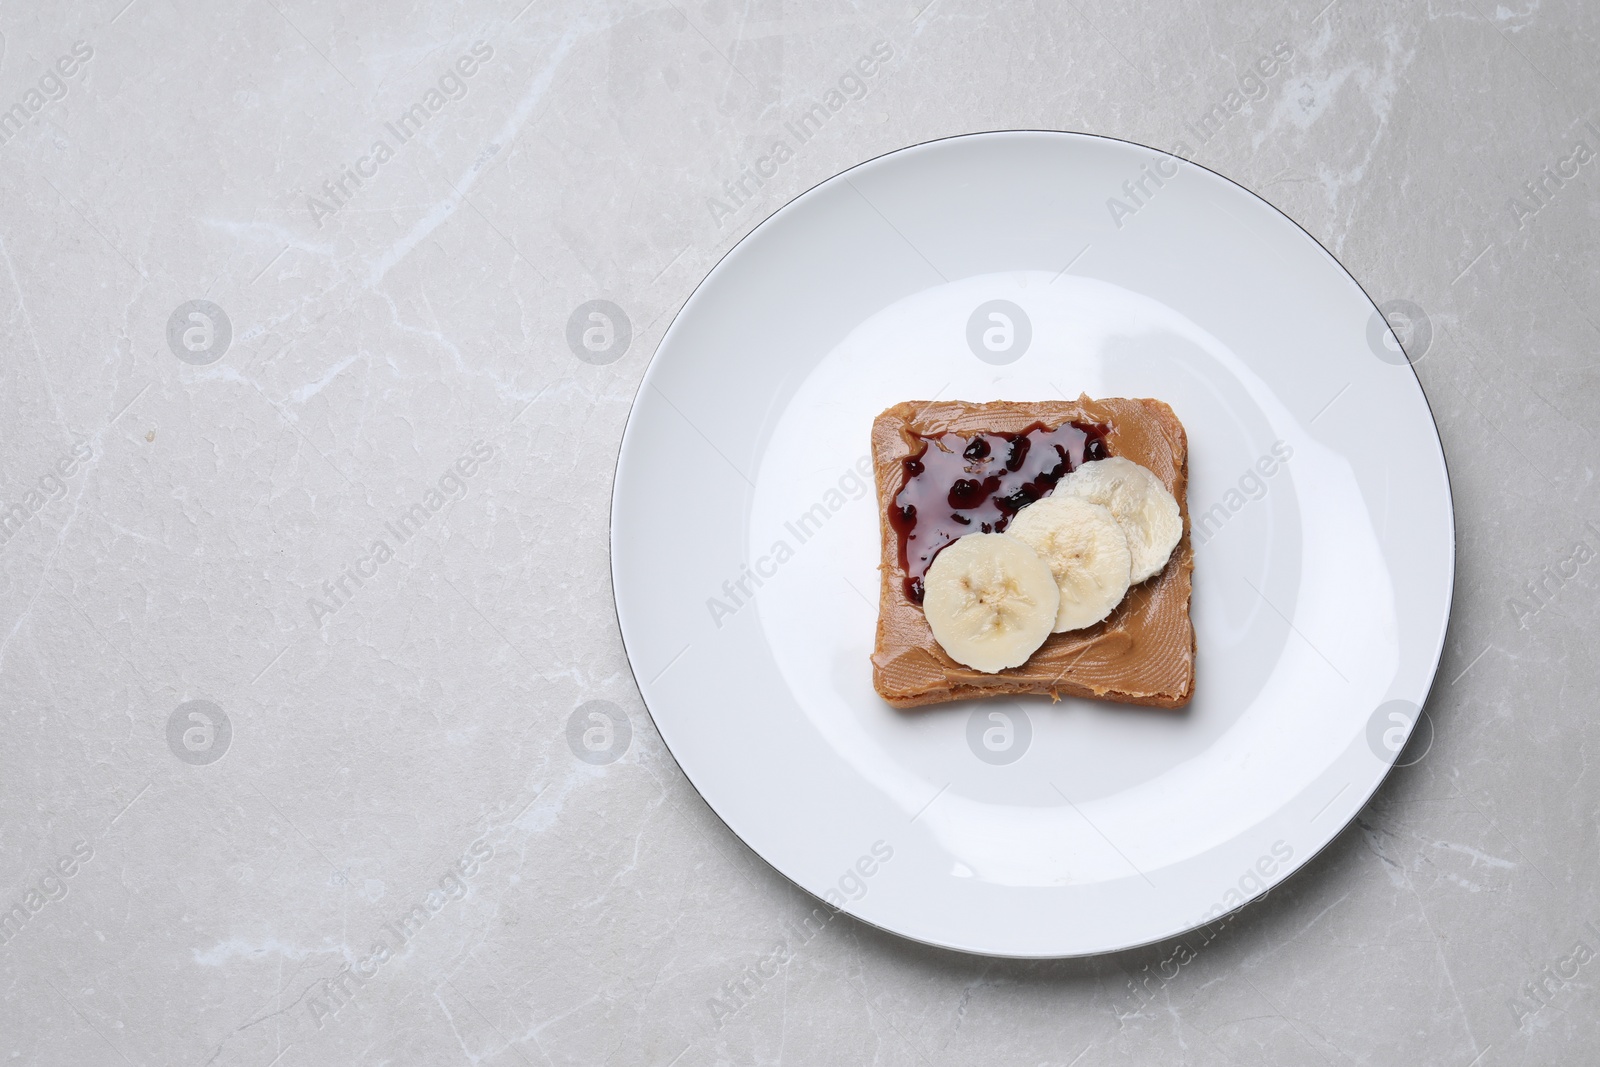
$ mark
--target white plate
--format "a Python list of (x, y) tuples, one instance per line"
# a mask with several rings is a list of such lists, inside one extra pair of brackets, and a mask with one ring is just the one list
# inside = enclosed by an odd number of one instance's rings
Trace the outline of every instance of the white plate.
[[(763, 223), (717, 265), (670, 326), (644, 378), (623, 439), (612, 506), (613, 575), (620, 624), (636, 679), (662, 737), (703, 798), (750, 847), (798, 885), (870, 923), (924, 943), (997, 956), (1063, 957), (1123, 949), (1179, 934), (1255, 898), (1322, 849), (1382, 781), (1428, 693), (1442, 648), (1451, 598), (1455, 538), (1445, 462), (1424, 394), (1371, 300), (1326, 250), (1269, 204), (1217, 174), (1134, 144), (1085, 135), (1010, 131), (933, 141), (867, 162), (808, 191)], [(904, 399), (1052, 399), (1157, 396), (1173, 406), (1189, 433), (1198, 687), (1186, 712), (1044, 698), (961, 703), (896, 712), (874, 694), (869, 661), (877, 613), (878, 513), (866, 462), (872, 417)]]

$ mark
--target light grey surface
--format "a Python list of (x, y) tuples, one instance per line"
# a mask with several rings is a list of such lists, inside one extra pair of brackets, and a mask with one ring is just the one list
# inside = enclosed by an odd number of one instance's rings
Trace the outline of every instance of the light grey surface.
[[(1528, 1064), (1589, 1062), (1600, 1027), (1600, 903), (1592, 641), (1600, 518), (1594, 486), (1600, 158), (1529, 194), (1543, 167), (1600, 150), (1600, 8), (1580, 2), (1243, 5), (1134, 11), (1107, 2), (1030, 5), (472, 4), (462, 7), (114, 0), (0, 11), (0, 107), (42, 105), (0, 148), (0, 491), (30, 514), (0, 546), (0, 904), (21, 906), (0, 940), (0, 1061), (30, 1064), (560, 1064), (865, 1063)], [(982, 960), (907, 944), (841, 916), (807, 934), (812, 902), (747, 851), (698, 798), (661, 745), (635, 690), (611, 610), (607, 534), (611, 469), (635, 385), (674, 311), (736, 239), (796, 193), (863, 159), (935, 136), (1011, 127), (1081, 129), (1176, 149), (1262, 193), (1326, 244), (1379, 302), (1405, 298), (1425, 309), (1434, 339), (1417, 367), (1439, 421), (1456, 493), (1460, 566), (1452, 631), (1429, 711), (1435, 738), (1323, 855), (1219, 931), (1095, 961), (1031, 964)], [(579, 360), (565, 339), (574, 308), (613, 300), (632, 322), (632, 344), (611, 363)], [(224, 310), (233, 338), (214, 363), (180, 361), (167, 337), (174, 310), (201, 298)], [(568, 718), (591, 699), (621, 708), (633, 733), (614, 763), (576, 759)], [(804, 145), (785, 129), (882, 40), (892, 54)], [(493, 51), (405, 144), (386, 129), (481, 40)], [(404, 545), (384, 526), (427, 495), (474, 446), (491, 453)], [(326, 217), (306, 202), (384, 138), (394, 154)], [(1226, 109), (1241, 74), (1283, 41), (1293, 56), (1237, 114)], [(794, 154), (742, 205), (723, 190), (781, 138)], [(321, 590), (383, 539), (395, 553), (336, 601)], [(213, 701), (232, 733), (182, 736), (192, 700)], [(72, 75), (26, 95), (79, 40), (93, 52)], [(372, 958), (416, 905), (403, 951)], [(1203, 144), (1190, 127), (1215, 106), (1223, 117)]]

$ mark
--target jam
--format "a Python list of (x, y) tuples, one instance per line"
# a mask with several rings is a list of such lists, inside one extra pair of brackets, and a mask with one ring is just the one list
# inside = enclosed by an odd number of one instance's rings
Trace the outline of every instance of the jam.
[(970, 532), (1002, 532), (1019, 510), (1049, 494), (1060, 479), (1083, 463), (1108, 457), (1104, 427), (1069, 422), (1051, 430), (1040, 422), (1019, 433), (983, 433), (968, 437), (953, 433), (918, 437), (923, 448), (903, 461), (904, 481), (890, 508), (889, 521), (897, 533), (907, 596), (915, 603), (923, 602), (923, 576), (942, 547)]

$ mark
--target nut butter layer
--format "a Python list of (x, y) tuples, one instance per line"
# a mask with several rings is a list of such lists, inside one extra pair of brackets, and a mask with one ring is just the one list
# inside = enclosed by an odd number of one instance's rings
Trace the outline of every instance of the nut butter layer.
[[(881, 532), (880, 609), (873, 663), (875, 688), (887, 702), (901, 708), (973, 697), (1031, 694), (1066, 695), (1172, 708), (1186, 704), (1193, 691), (1195, 638), (1189, 615), (1193, 562), (1186, 497), (1187, 451), (1185, 430), (1168, 405), (1153, 399), (1092, 400), (1084, 396), (1073, 402), (1014, 403), (906, 402), (887, 409), (873, 422), (872, 445)], [(1108, 452), (1143, 465), (1157, 475), (1180, 504), (1185, 534), (1161, 573), (1134, 587), (1108, 618), (1090, 628), (1051, 635), (1024, 665), (990, 674), (973, 670), (949, 658), (937, 644), (920, 607), (907, 598), (906, 575), (900, 565), (898, 535), (889, 522), (889, 511), (904, 479), (903, 461), (921, 448), (919, 438), (939, 434), (1020, 433), (1041, 422), (1050, 429), (1069, 421), (1103, 426)]]

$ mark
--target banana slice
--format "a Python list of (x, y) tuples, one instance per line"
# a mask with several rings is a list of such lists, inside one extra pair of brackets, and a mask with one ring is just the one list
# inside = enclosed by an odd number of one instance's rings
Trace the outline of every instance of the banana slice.
[(1050, 567), (1025, 543), (1006, 534), (974, 533), (960, 538), (941, 550), (924, 577), (924, 612), (937, 642), (953, 659), (976, 670), (991, 673), (1023, 664), (1051, 633), (1061, 597)]
[(1058, 633), (1090, 626), (1104, 619), (1120, 603), (1130, 586), (1132, 558), (1127, 536), (1109, 509), (1080, 497), (1052, 495), (1023, 508), (1007, 526), (1006, 533), (1028, 544), (1049, 567), (1058, 586), (1060, 601), (1053, 629)]
[(1124, 531), (1132, 556), (1130, 584), (1137, 584), (1160, 572), (1184, 533), (1181, 512), (1175, 499), (1158, 477), (1146, 468), (1120, 456), (1084, 463), (1057, 484), (1052, 497), (1067, 496), (1079, 497), (1107, 508)]

